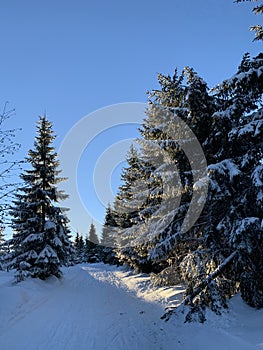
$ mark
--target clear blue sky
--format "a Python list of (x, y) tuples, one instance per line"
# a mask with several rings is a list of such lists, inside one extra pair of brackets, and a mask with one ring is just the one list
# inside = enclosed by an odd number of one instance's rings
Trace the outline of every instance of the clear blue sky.
[[(182, 69), (185, 65), (192, 66), (207, 82), (210, 87), (233, 74), (243, 54), (248, 51), (255, 56), (261, 49), (261, 43), (252, 43), (253, 35), (249, 30), (249, 26), (261, 22), (261, 17), (251, 14), (252, 3), (234, 4), (232, 0), (201, 0), (189, 1), (167, 0), (161, 1), (135, 0), (131, 1), (115, 0), (110, 1), (68, 0), (10, 0), (0, 2), (1, 19), (0, 23), (1, 51), (0, 75), (1, 79), (0, 96), (0, 105), (9, 100), (11, 106), (16, 108), (16, 115), (9, 123), (23, 129), (17, 136), (17, 140), (23, 144), (18, 157), (23, 157), (32, 145), (35, 132), (35, 120), (46, 110), (58, 136), (56, 143), (57, 148), (69, 130), (84, 116), (100, 108), (113, 104), (127, 102), (146, 102), (146, 91), (157, 87), (157, 72), (173, 74), (175, 67)], [(96, 198), (90, 181), (91, 167), (99, 153), (103, 152), (104, 144), (97, 140), (93, 153), (83, 154), (79, 168), (78, 175), (81, 197), (93, 212), (95, 222), (103, 220), (104, 210)], [(125, 138), (136, 136), (136, 129), (134, 125), (124, 130), (113, 129), (105, 138), (109, 145)], [(90, 219), (80, 216), (77, 229), (84, 234), (88, 232)], [(114, 172), (113, 186), (115, 189), (120, 166)]]

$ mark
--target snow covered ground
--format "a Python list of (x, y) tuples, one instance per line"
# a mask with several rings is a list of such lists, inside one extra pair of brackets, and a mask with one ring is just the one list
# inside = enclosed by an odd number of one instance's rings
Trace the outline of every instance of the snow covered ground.
[(120, 350), (175, 350), (209, 350), (242, 350), (263, 349), (263, 310), (256, 310), (249, 307), (237, 296), (231, 300), (229, 312), (221, 317), (210, 314), (205, 324), (184, 324), (181, 319), (174, 317), (166, 323), (159, 318), (164, 312), (165, 307), (176, 305), (182, 299), (182, 287), (170, 288), (153, 288), (147, 275), (136, 275), (121, 268), (99, 264), (89, 265), (79, 265), (64, 269), (64, 277), (60, 281), (53, 277), (47, 281), (33, 280), (28, 280), (17, 285), (12, 285), (12, 273), (0, 272), (0, 350), (7, 350), (54, 350), (101, 350), (105, 349)]

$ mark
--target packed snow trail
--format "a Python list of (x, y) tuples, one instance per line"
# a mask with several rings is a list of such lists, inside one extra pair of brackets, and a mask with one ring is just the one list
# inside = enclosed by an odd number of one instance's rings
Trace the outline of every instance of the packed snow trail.
[(263, 334), (262, 330), (263, 310), (252, 309), (245, 305), (240, 298), (236, 298), (233, 302), (232, 316), (223, 316), (219, 318), (213, 314), (205, 324), (184, 324), (182, 319), (175, 319), (165, 322), (160, 319), (165, 307), (180, 302), (182, 295), (182, 286), (171, 288), (155, 288), (151, 286), (148, 275), (135, 275), (120, 268), (112, 267), (102, 264), (91, 264), (89, 265), (79, 265), (63, 269), (64, 277), (60, 280), (52, 278), (46, 281), (41, 281), (37, 279), (30, 279), (16, 285), (12, 285), (12, 273), (0, 272), (0, 350), (152, 350), (226, 350), (246, 350), (263, 349)]
[[(41, 349), (74, 349), (78, 350), (87, 349), (121, 349), (125, 350), (131, 348), (135, 350), (165, 349), (165, 336), (158, 323), (163, 310), (157, 305), (150, 304), (119, 288), (113, 284), (96, 280), (89, 273), (89, 268), (77, 266), (64, 271), (65, 277), (60, 281), (54, 279), (44, 282), (37, 280), (26, 281), (17, 286), (9, 286), (11, 294), (17, 288), (21, 289), (20, 300), (15, 309), (11, 318), (5, 320), (5, 324), (1, 324), (0, 345), (1, 350), (30, 349), (34, 350)], [(45, 290), (40, 297), (40, 284)], [(12, 303), (12, 298), (8, 301)]]

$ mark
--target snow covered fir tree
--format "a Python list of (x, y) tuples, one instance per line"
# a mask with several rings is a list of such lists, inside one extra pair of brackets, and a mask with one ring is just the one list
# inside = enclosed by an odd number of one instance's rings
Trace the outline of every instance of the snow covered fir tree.
[(115, 245), (114, 237), (113, 228), (117, 226), (113, 211), (110, 204), (109, 204), (106, 209), (105, 217), (104, 222), (102, 229), (102, 233), (101, 244), (105, 247), (109, 247), (113, 248)]
[(101, 247), (99, 243), (99, 240), (94, 223), (93, 222), (90, 224), (89, 233), (85, 241), (85, 261), (90, 263), (95, 262), (101, 261)]
[(88, 237), (89, 241), (93, 242), (95, 245), (98, 244), (99, 244), (99, 239), (97, 234), (96, 231), (95, 224), (94, 226), (93, 221), (90, 226), (89, 233)]
[(73, 259), (76, 264), (79, 263), (91, 263), (98, 262), (103, 260), (102, 255), (103, 246), (101, 246), (99, 240), (98, 235), (97, 235), (95, 226), (92, 221), (89, 230), (89, 234), (83, 240), (83, 236), (77, 232), (75, 237), (74, 244), (75, 251), (74, 255), (74, 259)]
[(20, 175), (23, 183), (15, 197), (11, 211), (12, 219), (13, 237), (9, 242), (9, 246), (12, 250), (7, 256), (9, 268), (14, 268), (17, 270), (16, 277), (19, 282), (27, 277), (36, 277), (44, 279), (52, 275), (59, 277), (61, 276), (61, 265), (66, 266), (70, 264), (71, 256), (73, 252), (73, 248), (70, 239), (69, 230), (67, 225), (68, 221), (64, 208), (59, 206), (59, 202), (67, 197), (65, 194), (57, 188), (58, 183), (64, 179), (59, 177), (60, 170), (58, 170), (59, 163), (56, 153), (52, 144), (55, 138), (52, 128), (52, 124), (45, 116), (39, 118), (37, 125), (37, 136), (35, 137), (34, 148), (29, 150), (26, 160), (31, 168), (25, 171)]
[[(262, 227), (263, 217), (262, 209), (263, 187), (263, 111), (262, 107), (263, 81), (263, 53), (251, 59), (249, 54), (245, 54), (235, 75), (209, 91), (206, 83), (191, 68), (185, 68), (181, 75), (175, 72), (174, 76), (158, 75), (160, 89), (151, 91), (147, 116), (141, 129), (141, 137), (137, 141), (140, 146), (140, 153), (136, 155), (136, 162), (131, 162), (130, 153), (127, 159), (129, 167), (123, 170), (123, 182), (116, 197), (114, 210), (116, 219), (112, 229), (119, 243), (118, 254), (121, 261), (140, 271), (155, 272), (154, 281), (165, 285), (180, 281), (186, 285), (186, 293), (183, 305), (188, 312), (185, 318), (190, 322), (195, 316), (200, 321), (205, 320), (205, 306), (209, 307), (219, 315), (227, 304), (227, 299), (239, 291), (243, 299), (250, 305), (257, 308), (263, 307), (263, 231)], [(207, 162), (206, 176), (196, 181), (195, 175), (200, 169), (191, 169), (191, 165), (184, 151), (191, 140), (186, 131), (177, 134), (182, 138), (174, 139), (169, 136), (177, 133), (173, 131), (178, 118), (188, 125), (201, 145)], [(186, 233), (182, 229), (193, 197), (199, 190), (201, 199), (203, 188), (208, 183), (205, 205), (201, 214)], [(174, 178), (178, 175), (166, 165), (174, 164), (180, 175), (181, 187), (175, 186), (165, 193), (163, 185), (169, 177)], [(141, 163), (139, 181), (135, 179), (138, 167)], [(138, 196), (144, 192), (143, 199)], [(167, 217), (167, 224), (162, 224)], [(142, 181), (146, 184), (143, 190)]]
[(80, 263), (85, 262), (85, 243), (83, 238), (82, 235), (79, 234), (79, 232), (77, 232), (75, 238), (74, 243), (75, 253), (74, 262), (76, 263)]

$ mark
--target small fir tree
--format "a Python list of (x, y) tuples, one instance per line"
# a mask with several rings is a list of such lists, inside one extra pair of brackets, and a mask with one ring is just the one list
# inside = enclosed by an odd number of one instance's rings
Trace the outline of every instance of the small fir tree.
[(101, 261), (101, 247), (99, 244), (99, 239), (96, 233), (96, 229), (94, 224), (92, 223), (91, 223), (89, 231), (89, 235), (87, 237), (85, 241), (85, 261), (89, 263), (92, 263)]
[(81, 263), (85, 261), (85, 243), (83, 239), (82, 235), (80, 235), (77, 231), (74, 243), (75, 251), (75, 257), (74, 259), (75, 263)]
[(106, 211), (104, 223), (102, 230), (101, 249), (101, 258), (104, 263), (113, 264), (118, 264), (118, 260), (117, 260), (115, 251), (116, 243), (116, 230), (117, 226), (115, 218), (116, 215), (114, 213), (110, 205), (106, 208)]
[(93, 242), (95, 244), (99, 244), (99, 240), (97, 235), (95, 225), (92, 223), (91, 222), (89, 233), (89, 238), (88, 236), (89, 241)]
[(106, 211), (104, 223), (102, 230), (102, 234), (101, 243), (104, 247), (112, 247), (112, 249), (115, 245), (114, 233), (114, 229), (117, 226), (114, 214), (110, 205), (107, 206)]

